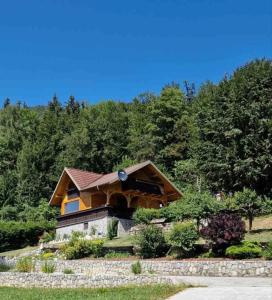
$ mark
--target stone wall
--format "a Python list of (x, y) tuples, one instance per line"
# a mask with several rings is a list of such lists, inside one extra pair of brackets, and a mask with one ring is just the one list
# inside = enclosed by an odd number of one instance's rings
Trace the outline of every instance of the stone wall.
[[(237, 276), (246, 277), (272, 277), (272, 261), (263, 261), (261, 260), (257, 261), (249, 260), (245, 261), (235, 260), (194, 260), (172, 261), (148, 260), (140, 260), (144, 274), (170, 275), (193, 276), (220, 276), (233, 277)], [(135, 262), (131, 260), (122, 260), (118, 261), (97, 259), (95, 260), (59, 260), (55, 261), (57, 272), (63, 272), (63, 270), (67, 268), (72, 269), (75, 273), (88, 275), (90, 276), (103, 274), (115, 276), (116, 275), (122, 275), (127, 276), (131, 275), (131, 264)], [(39, 271), (42, 262), (37, 262), (37, 271)], [(5, 260), (9, 263), (16, 263), (12, 260)]]
[(0, 286), (19, 287), (30, 287), (63, 288), (78, 288), (82, 287), (86, 288), (105, 287), (113, 287), (120, 286), (129, 285), (164, 284), (172, 282), (170, 278), (154, 276), (111, 276), (105, 275), (95, 276), (91, 276), (79, 274), (72, 274), (68, 275), (62, 274), (54, 274), (32, 273), (0, 272)]
[[(56, 229), (56, 236), (61, 239), (62, 239), (64, 235), (66, 235), (70, 236), (71, 235), (73, 231), (79, 231), (88, 234), (90, 233), (92, 228), (95, 228), (96, 232), (97, 235), (100, 236), (105, 237), (107, 234), (107, 229), (108, 223), (112, 218), (107, 216), (102, 218), (88, 221), (88, 229), (84, 229), (84, 223), (75, 224), (62, 227)], [(118, 236), (120, 236), (126, 234), (130, 230), (133, 225), (133, 220), (120, 218), (116, 218), (119, 220), (118, 227)]]

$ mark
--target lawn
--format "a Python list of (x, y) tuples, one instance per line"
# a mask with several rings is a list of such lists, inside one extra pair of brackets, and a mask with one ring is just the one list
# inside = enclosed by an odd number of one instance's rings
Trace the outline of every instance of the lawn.
[(160, 300), (165, 299), (178, 292), (184, 290), (187, 286), (179, 285), (148, 285), (150, 286), (132, 287), (105, 288), (95, 289), (53, 289), (31, 288), (16, 288), (0, 287), (0, 299), (3, 300), (74, 300), (113, 300)]
[(125, 235), (117, 238), (115, 238), (112, 240), (108, 240), (105, 242), (105, 246), (108, 247), (120, 247), (131, 246), (133, 245), (133, 241), (134, 237), (129, 235)]
[[(251, 233), (246, 233), (245, 238), (245, 240), (261, 242), (265, 242), (272, 241), (272, 215), (267, 215), (269, 216), (264, 216), (256, 217), (253, 222), (253, 227)], [(248, 226), (248, 222), (249, 221), (245, 220), (247, 226)]]
[(0, 256), (5, 256), (12, 257), (17, 256), (28, 253), (29, 252), (30, 252), (39, 248), (38, 246), (30, 246), (20, 249), (13, 250), (0, 253)]

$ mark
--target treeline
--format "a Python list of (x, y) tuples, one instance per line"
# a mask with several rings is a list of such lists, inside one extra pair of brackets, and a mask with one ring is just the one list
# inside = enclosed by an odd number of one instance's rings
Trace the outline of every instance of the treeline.
[(52, 218), (55, 213), (48, 208), (47, 202), (65, 165), (66, 166), (106, 173), (150, 158), (183, 189), (188, 188), (204, 191), (230, 193), (241, 190), (245, 187), (254, 190), (260, 195), (271, 197), (272, 193), (272, 62), (265, 59), (253, 61), (238, 69), (230, 76), (226, 76), (217, 84), (210, 82), (204, 83), (196, 94), (189, 89), (186, 93), (176, 84), (166, 85), (158, 95), (147, 93), (138, 96), (128, 103), (109, 101), (93, 105), (78, 102), (72, 95), (65, 105), (62, 105), (56, 96), (44, 107), (28, 107), (19, 103), (12, 105), (7, 98), (0, 113), (0, 219), (13, 220), (27, 221)]

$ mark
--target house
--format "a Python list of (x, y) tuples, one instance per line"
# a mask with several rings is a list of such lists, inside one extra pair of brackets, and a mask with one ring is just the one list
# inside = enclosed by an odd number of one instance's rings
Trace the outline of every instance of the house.
[(101, 174), (70, 168), (64, 169), (49, 203), (52, 206), (56, 206), (60, 207), (60, 216), (57, 217), (57, 235), (61, 237), (65, 235), (69, 235), (74, 231), (82, 231), (88, 233), (94, 231), (104, 237), (107, 233), (108, 222), (113, 218), (117, 218), (118, 222), (118, 236), (128, 232), (133, 225), (132, 216), (133, 212), (139, 207), (148, 208), (160, 208), (181, 197), (181, 193), (167, 177), (150, 161), (145, 162), (134, 165), (120, 171), (107, 174)]

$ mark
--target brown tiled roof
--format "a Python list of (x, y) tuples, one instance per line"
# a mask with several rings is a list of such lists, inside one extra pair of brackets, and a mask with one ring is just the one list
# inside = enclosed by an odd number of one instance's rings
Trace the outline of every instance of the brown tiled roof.
[(81, 190), (95, 181), (102, 177), (104, 177), (103, 174), (94, 173), (94, 172), (85, 171), (77, 169), (71, 168), (65, 168), (65, 170), (74, 182), (79, 190)]
[[(117, 172), (111, 172), (113, 173), (106, 174), (99, 178), (95, 181), (92, 182), (87, 186), (83, 189), (93, 188), (91, 187), (100, 186), (106, 184), (110, 184), (115, 182), (118, 181), (118, 176)], [(142, 168), (151, 163), (150, 161), (145, 161), (145, 162), (134, 165), (124, 169), (128, 175)]]

